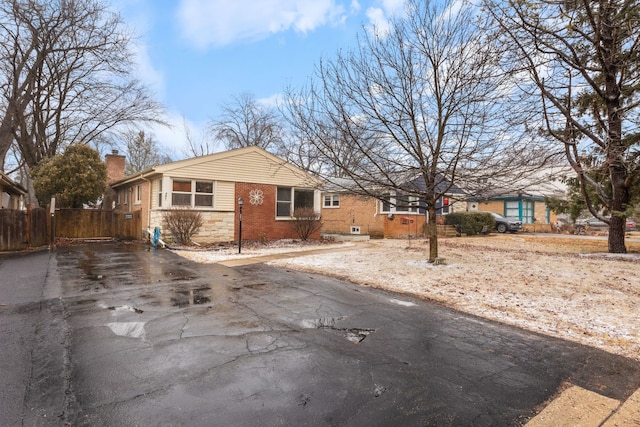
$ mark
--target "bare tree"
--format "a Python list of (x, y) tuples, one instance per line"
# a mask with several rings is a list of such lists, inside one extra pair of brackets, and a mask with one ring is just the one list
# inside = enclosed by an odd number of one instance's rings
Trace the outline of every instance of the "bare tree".
[(0, 3), (0, 141), (0, 167), (4, 167), (5, 157), (12, 144), (16, 145), (22, 162), (30, 169), (39, 164), (42, 160), (53, 156), (66, 146), (78, 143), (89, 143), (102, 139), (114, 139), (123, 126), (138, 122), (162, 123), (162, 108), (150, 95), (147, 89), (133, 75), (132, 53), (129, 49), (132, 39), (118, 15), (110, 11), (109, 5), (97, 0), (8, 0)]
[[(338, 129), (327, 123), (320, 123), (318, 120), (315, 124), (315, 134), (311, 135), (301, 126), (297, 124), (288, 128), (280, 144), (276, 145), (275, 154), (306, 171), (319, 175), (340, 178), (347, 178), (347, 171), (356, 169), (361, 159), (360, 152), (352, 150), (349, 143), (350, 139), (359, 139), (363, 145), (369, 143), (371, 147), (361, 149), (368, 151), (375, 148), (375, 139), (367, 140), (363, 135), (353, 138), (344, 133), (344, 129)], [(298, 96), (294, 89), (288, 88), (286, 94), (286, 99), (293, 100)], [(288, 114), (286, 110), (295, 110), (284, 104), (282, 109), (284, 117)], [(363, 132), (363, 129), (353, 129), (353, 132)], [(322, 144), (317, 144), (317, 139), (322, 140)], [(330, 157), (326, 155), (327, 151), (331, 153)], [(327, 145), (322, 149), (320, 145)], [(292, 121), (297, 120), (291, 116)]]
[[(523, 92), (538, 97), (542, 119), (541, 128), (564, 149), (566, 158), (576, 173), (587, 208), (595, 216), (609, 223), (608, 250), (614, 253), (625, 253), (625, 219), (631, 210), (631, 189), (640, 183), (640, 72), (638, 66), (640, 51), (640, 2), (615, 0), (591, 1), (543, 1), (487, 2), (487, 7), (503, 35), (502, 40), (512, 53), (506, 64), (511, 72), (521, 77)], [(607, 213), (611, 214), (610, 218), (603, 217)]]
[[(385, 200), (391, 192), (416, 197), (425, 204), (428, 213), (429, 261), (438, 257), (436, 218), (436, 202), (456, 183), (474, 184), (487, 177), (522, 173), (534, 163), (528, 154), (532, 143), (518, 133), (525, 129), (521, 123), (509, 126), (507, 114), (514, 111), (504, 106), (512, 88), (507, 76), (499, 74), (496, 67), (501, 52), (477, 26), (476, 9), (466, 2), (409, 0), (406, 5), (405, 15), (392, 20), (388, 33), (365, 32), (355, 52), (339, 53), (335, 60), (320, 62), (313, 81), (297, 93), (289, 92), (285, 104), (290, 125), (316, 147), (324, 162), (333, 165), (350, 184), (347, 190)], [(345, 186), (345, 179), (335, 180), (323, 173), (323, 178), (337, 186)], [(409, 181), (421, 184), (408, 186)]]
[(183, 117), (183, 129), (188, 143), (188, 147), (184, 153), (187, 157), (199, 157), (215, 153), (216, 144), (205, 134), (195, 135), (194, 132), (187, 122), (186, 118)]
[(162, 151), (158, 144), (152, 137), (145, 134), (144, 131), (135, 131), (128, 133), (125, 137), (126, 162), (125, 171), (127, 175), (133, 174), (158, 165), (167, 163), (172, 161), (171, 157)]
[(267, 150), (271, 150), (282, 141), (282, 130), (281, 121), (277, 109), (268, 107), (261, 104), (250, 93), (242, 93), (222, 108), (222, 117), (218, 120), (213, 120), (210, 125), (211, 130), (218, 140), (222, 141), (227, 149), (231, 149), (252, 146), (257, 146)]

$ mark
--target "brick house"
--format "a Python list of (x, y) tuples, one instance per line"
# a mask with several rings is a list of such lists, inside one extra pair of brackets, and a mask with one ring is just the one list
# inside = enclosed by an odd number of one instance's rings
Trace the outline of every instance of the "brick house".
[[(238, 241), (239, 214), (238, 199), (243, 198), (242, 240), (297, 238), (291, 227), (293, 211), (299, 207), (313, 207), (316, 212), (320, 212), (320, 191), (316, 189), (320, 183), (315, 177), (258, 147), (246, 147), (161, 165), (115, 181), (110, 184), (113, 193), (115, 210), (123, 212), (141, 211), (142, 221), (142, 232), (162, 226), (164, 213), (171, 209), (184, 208), (198, 210), (203, 214), (204, 224), (193, 240), (202, 243)], [(106, 156), (107, 170), (116, 169), (113, 162), (121, 162), (120, 156)], [(319, 238), (318, 232), (310, 237)]]
[[(392, 191), (378, 199), (373, 197), (356, 195), (341, 187), (325, 188), (322, 195), (322, 234), (327, 235), (363, 234), (379, 238), (394, 238), (410, 236), (423, 236), (425, 225), (427, 221), (427, 213), (424, 202), (410, 193), (424, 191), (424, 184), (421, 179), (415, 179), (406, 183), (407, 193)], [(464, 192), (456, 186), (451, 184), (443, 178), (437, 191), (446, 193), (436, 203), (436, 216), (441, 217), (452, 212), (462, 211), (466, 210), (466, 204), (461, 202), (464, 197)]]
[(568, 167), (547, 167), (518, 180), (514, 179), (510, 181), (501, 182), (497, 179), (493, 182), (488, 182), (486, 190), (475, 196), (467, 199), (467, 211), (495, 212), (508, 217), (518, 218), (525, 226), (534, 224), (548, 226), (557, 222), (557, 216), (547, 205), (545, 199), (549, 197), (563, 199), (566, 195), (567, 186), (561, 178), (574, 172)]

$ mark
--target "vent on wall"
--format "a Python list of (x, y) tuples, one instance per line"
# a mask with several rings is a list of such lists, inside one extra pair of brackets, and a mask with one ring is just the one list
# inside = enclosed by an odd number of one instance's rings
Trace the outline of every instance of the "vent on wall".
[(360, 227), (358, 226), (351, 226), (350, 234), (360, 234)]

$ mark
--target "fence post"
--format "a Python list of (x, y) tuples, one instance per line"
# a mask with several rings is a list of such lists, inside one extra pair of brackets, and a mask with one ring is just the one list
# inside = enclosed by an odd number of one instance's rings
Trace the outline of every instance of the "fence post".
[(50, 251), (54, 251), (55, 249), (55, 197), (51, 197), (50, 208)]
[(31, 223), (32, 219), (31, 214), (31, 205), (29, 202), (26, 207), (26, 240), (25, 238), (27, 247), (28, 249), (31, 245)]

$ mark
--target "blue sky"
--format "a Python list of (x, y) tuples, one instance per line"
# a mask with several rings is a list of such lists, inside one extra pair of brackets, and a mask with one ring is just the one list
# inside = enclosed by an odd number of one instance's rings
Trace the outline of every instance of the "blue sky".
[(339, 50), (353, 47), (358, 33), (366, 26), (383, 26), (390, 15), (402, 8), (404, 0), (134, 0), (114, 0), (113, 6), (137, 35), (136, 51), (141, 78), (149, 85), (166, 108), (173, 129), (156, 128), (152, 130), (156, 140), (166, 147), (175, 159), (184, 158), (186, 149), (183, 121), (187, 122), (196, 139), (200, 137), (208, 121), (220, 117), (220, 105), (231, 102), (232, 97), (247, 91), (265, 103), (273, 102), (287, 86), (299, 87), (312, 75), (314, 67), (322, 57), (331, 57)]

